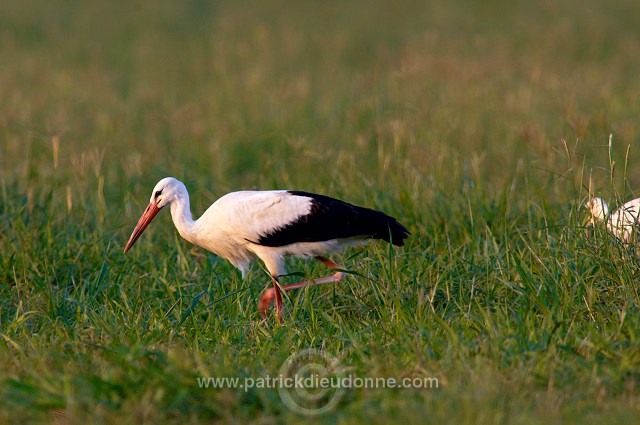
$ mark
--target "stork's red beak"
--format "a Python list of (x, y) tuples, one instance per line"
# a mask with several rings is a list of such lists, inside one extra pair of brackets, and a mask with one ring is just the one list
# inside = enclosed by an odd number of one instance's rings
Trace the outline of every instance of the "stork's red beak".
[(135, 243), (144, 231), (155, 216), (160, 210), (155, 202), (151, 202), (147, 207), (140, 218), (129, 239), (124, 249), (125, 254)]

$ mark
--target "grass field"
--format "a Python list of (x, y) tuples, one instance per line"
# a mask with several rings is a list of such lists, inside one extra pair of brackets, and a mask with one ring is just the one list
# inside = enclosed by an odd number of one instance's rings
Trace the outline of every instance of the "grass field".
[[(640, 3), (632, 1), (456, 1), (246, 2), (90, 2), (0, 1), (0, 423), (209, 423), (213, 422), (424, 423), (472, 424), (636, 423), (640, 410), (640, 258), (598, 225), (587, 238), (585, 202), (589, 190), (616, 205), (640, 191)], [(407, 226), (413, 235), (401, 250), (377, 242), (335, 258), (355, 273), (336, 286), (309, 288), (287, 298), (285, 324), (260, 320), (255, 305), (269, 278), (257, 262), (245, 281), (230, 264), (180, 239), (165, 210), (126, 256), (121, 252), (158, 179), (170, 175), (183, 180), (189, 189), (196, 218), (214, 199), (232, 190), (286, 188), (319, 192), (385, 211)], [(335, 406), (314, 417), (303, 416), (283, 400), (281, 388), (201, 388), (198, 378), (236, 377), (245, 382), (279, 374), (288, 357), (308, 348), (335, 360), (341, 376), (437, 382), (437, 388), (356, 388), (310, 394), (304, 406), (318, 409), (335, 396)], [(289, 271), (315, 278), (328, 272), (312, 262), (292, 260)]]

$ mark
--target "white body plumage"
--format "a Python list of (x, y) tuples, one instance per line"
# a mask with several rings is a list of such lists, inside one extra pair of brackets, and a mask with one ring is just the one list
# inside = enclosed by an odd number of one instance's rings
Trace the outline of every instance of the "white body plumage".
[(587, 202), (586, 206), (590, 211), (593, 217), (606, 223), (607, 229), (623, 241), (628, 242), (632, 239), (632, 235), (639, 225), (640, 219), (640, 198), (628, 202), (624, 204), (615, 211), (610, 213), (607, 203), (600, 198), (596, 197)]
[(308, 214), (311, 209), (311, 198), (291, 195), (287, 190), (274, 190), (270, 191), (240, 191), (227, 194), (220, 198), (209, 207), (198, 220), (194, 221), (190, 218), (188, 197), (181, 205), (177, 203), (172, 204), (171, 213), (174, 224), (181, 236), (192, 243), (198, 245), (231, 262), (245, 277), (253, 260), (259, 256), (272, 275), (278, 276), (286, 272), (283, 260), (285, 256), (313, 257), (338, 251), (347, 244), (356, 243), (364, 239), (355, 237), (309, 242), (298, 242), (281, 246), (263, 246), (258, 243), (261, 237), (272, 233)]

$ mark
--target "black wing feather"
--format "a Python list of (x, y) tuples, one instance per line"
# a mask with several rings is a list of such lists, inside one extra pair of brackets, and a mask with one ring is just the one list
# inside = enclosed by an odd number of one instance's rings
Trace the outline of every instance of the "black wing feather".
[(315, 242), (354, 237), (381, 239), (399, 246), (404, 245), (404, 239), (411, 233), (395, 219), (379, 211), (357, 206), (326, 196), (300, 191), (288, 191), (291, 195), (311, 198), (311, 207), (310, 212), (285, 226), (261, 236), (258, 241), (259, 245), (275, 247), (287, 245), (299, 242)]

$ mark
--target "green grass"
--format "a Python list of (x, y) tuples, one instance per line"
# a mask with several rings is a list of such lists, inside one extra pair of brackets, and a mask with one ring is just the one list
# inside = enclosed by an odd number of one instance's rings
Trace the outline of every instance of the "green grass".
[[(438, 378), (438, 389), (353, 389), (345, 391), (336, 408), (312, 419), (322, 423), (385, 423), (406, 421), (434, 423), (635, 423), (640, 412), (640, 258), (599, 226), (589, 233), (584, 207), (588, 188), (614, 205), (631, 198), (640, 186), (640, 79), (640, 5), (633, 1), (487, 2), (354, 1), (342, 2), (100, 2), (85, 3), (28, 1), (0, 1), (0, 367), (0, 422), (121, 423), (301, 422), (307, 419), (284, 406), (277, 389), (199, 388), (198, 377), (273, 377), (291, 354), (311, 347), (332, 355), (354, 377)], [(224, 192), (249, 188), (287, 188), (319, 192), (388, 212), (414, 233), (402, 250), (376, 243), (336, 258), (353, 273), (341, 284), (288, 294), (285, 324), (260, 320), (255, 305), (269, 278), (257, 263), (244, 282), (230, 264), (181, 240), (164, 211), (127, 256), (121, 251), (157, 180), (168, 175), (182, 179), (190, 190), (195, 217)], [(316, 278), (328, 272), (315, 263), (293, 260), (289, 270)]]

